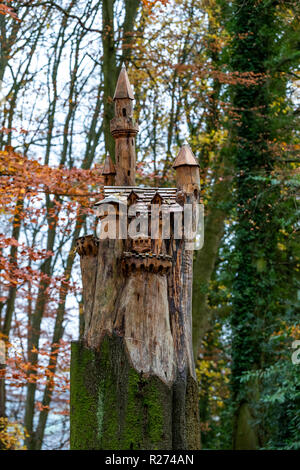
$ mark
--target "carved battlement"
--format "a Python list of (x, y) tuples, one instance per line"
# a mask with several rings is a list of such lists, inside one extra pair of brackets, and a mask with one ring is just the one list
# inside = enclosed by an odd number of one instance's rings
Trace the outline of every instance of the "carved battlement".
[(142, 270), (160, 274), (168, 274), (172, 266), (172, 257), (168, 255), (162, 254), (158, 255), (151, 253), (142, 253), (124, 252), (122, 259), (122, 267), (124, 271), (128, 274), (134, 272), (138, 270)]

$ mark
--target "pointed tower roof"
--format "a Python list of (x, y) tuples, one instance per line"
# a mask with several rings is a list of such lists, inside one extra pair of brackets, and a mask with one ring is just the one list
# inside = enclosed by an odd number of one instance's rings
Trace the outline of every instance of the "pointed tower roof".
[(134, 101), (134, 97), (132, 89), (130, 84), (125, 66), (123, 65), (120, 72), (117, 83), (113, 100), (120, 99), (128, 98)]
[(116, 174), (115, 166), (109, 154), (107, 154), (106, 157), (102, 173), (104, 175), (109, 175)]
[(173, 165), (173, 169), (182, 166), (198, 166), (199, 168), (199, 164), (196, 159), (189, 145), (188, 144), (184, 144), (180, 149)]

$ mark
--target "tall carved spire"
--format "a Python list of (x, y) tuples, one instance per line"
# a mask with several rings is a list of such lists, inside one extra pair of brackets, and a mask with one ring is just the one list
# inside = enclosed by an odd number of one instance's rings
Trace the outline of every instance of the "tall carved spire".
[(195, 191), (195, 190), (200, 191), (200, 180), (199, 165), (189, 145), (185, 143), (181, 148), (177, 156), (173, 165), (176, 171), (176, 180), (177, 188), (186, 192), (187, 193), (191, 193)]
[(135, 142), (135, 137), (138, 131), (138, 127), (133, 118), (133, 103), (134, 97), (125, 67), (123, 66), (119, 75), (114, 96), (115, 108), (115, 116), (111, 121), (110, 125), (111, 133), (116, 142), (115, 149), (115, 157), (116, 171), (115, 184), (122, 186), (134, 186), (135, 184), (136, 161)]

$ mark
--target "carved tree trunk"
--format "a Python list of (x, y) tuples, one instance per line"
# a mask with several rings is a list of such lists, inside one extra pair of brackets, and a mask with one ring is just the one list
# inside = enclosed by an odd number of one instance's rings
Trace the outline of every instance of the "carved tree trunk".
[(184, 240), (172, 241), (172, 267), (159, 273), (155, 270), (124, 271), (121, 261), (125, 242), (121, 240), (98, 240), (91, 236), (79, 238), (78, 251), (81, 257), (85, 324), (83, 337), (72, 345), (71, 380), (71, 449), (114, 449), (118, 450), (135, 449), (200, 449), (200, 439), (198, 401), (198, 388), (194, 369), (191, 330), (192, 252), (184, 251)]

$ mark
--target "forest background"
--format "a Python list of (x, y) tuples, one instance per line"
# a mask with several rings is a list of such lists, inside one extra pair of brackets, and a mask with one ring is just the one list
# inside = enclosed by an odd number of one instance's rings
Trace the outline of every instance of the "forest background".
[(193, 344), (199, 382), (199, 405), (202, 447), (206, 449), (300, 449), (300, 385), (297, 343), (300, 339), (299, 308), (299, 255), (297, 207), (299, 182), (299, 63), (300, 53), (299, 16), (300, 6), (297, 1), (267, 0), (40, 0), (12, 1), (0, 3), (0, 77), (1, 91), (0, 114), (0, 220), (0, 340), (5, 343), (6, 357), (0, 371), (0, 447), (11, 449), (69, 449), (69, 379), (70, 341), (78, 336), (82, 306), (79, 261), (74, 252), (76, 238), (93, 230), (92, 204), (99, 198), (102, 165), (107, 152), (114, 157), (114, 143), (109, 130), (109, 122), (113, 115), (112, 99), (121, 63), (126, 64), (135, 97), (135, 117), (141, 127), (137, 137), (138, 183), (165, 186), (174, 186), (173, 161), (180, 146), (187, 140), (199, 161), (201, 174), (201, 201), (205, 206), (205, 240), (203, 249), (195, 253), (193, 300)]

